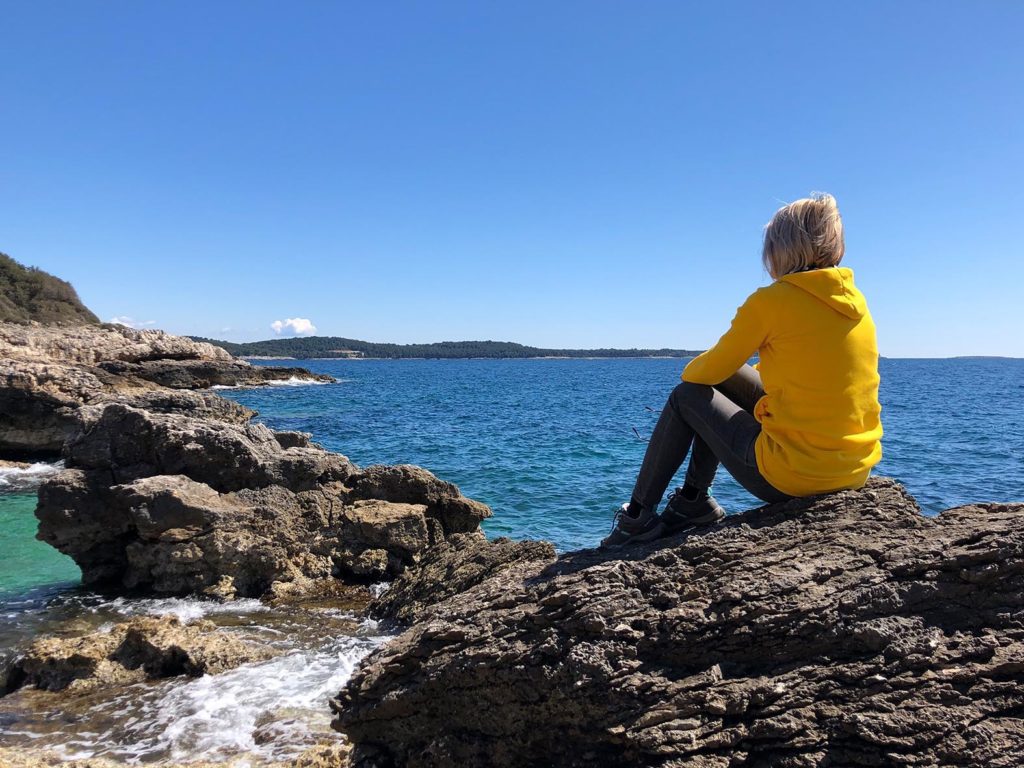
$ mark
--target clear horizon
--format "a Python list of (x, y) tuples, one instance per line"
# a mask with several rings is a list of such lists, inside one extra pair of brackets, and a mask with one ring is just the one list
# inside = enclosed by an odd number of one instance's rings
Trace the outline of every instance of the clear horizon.
[(742, 299), (767, 280), (759, 258), (761, 227), (780, 204), (820, 189), (837, 195), (846, 225), (847, 257), (875, 317), (885, 357), (1024, 356), (1024, 268), (1016, 225), (1024, 206), (1024, 106), (1018, 96), (1024, 4), (907, 1), (839, 6), (799, 2), (769, 7), (752, 1), (700, 7), (657, 1), (639, 6), (605, 2), (479, 4), (463, 2), (281, 6), (266, 0), (137, 4), (116, 0), (70, 4), (4, 2), (3, 42), (9, 64), (0, 74), (0, 92), (8, 118), (0, 126), (0, 251), (70, 281), (100, 319), (237, 342), (312, 334), (397, 343), (498, 339), (544, 348), (707, 348), (724, 332)]

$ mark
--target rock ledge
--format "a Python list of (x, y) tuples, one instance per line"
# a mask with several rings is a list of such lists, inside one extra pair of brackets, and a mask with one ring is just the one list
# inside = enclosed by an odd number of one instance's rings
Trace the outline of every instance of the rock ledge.
[(365, 660), (333, 704), (336, 726), (353, 740), (355, 766), (532, 765), (587, 766), (619, 765), (715, 767), (740, 766), (1020, 766), (1024, 755), (1024, 505), (973, 504), (926, 519), (899, 484), (876, 478), (863, 489), (775, 505), (733, 516), (713, 532), (670, 538), (615, 555), (586, 551), (512, 565), (477, 586), (434, 606), (423, 621)]

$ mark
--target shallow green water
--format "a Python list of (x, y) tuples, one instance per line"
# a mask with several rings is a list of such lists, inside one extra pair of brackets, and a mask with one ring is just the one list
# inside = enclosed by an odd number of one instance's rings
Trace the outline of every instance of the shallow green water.
[(52, 583), (77, 583), (81, 577), (81, 571), (70, 558), (61, 554), (48, 545), (35, 539), (37, 521), (34, 515), (36, 504), (36, 493), (0, 493), (0, 595)]

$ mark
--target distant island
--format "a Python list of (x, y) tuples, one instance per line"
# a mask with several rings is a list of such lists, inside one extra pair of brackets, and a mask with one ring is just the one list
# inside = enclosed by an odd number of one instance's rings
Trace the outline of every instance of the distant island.
[(700, 350), (666, 349), (545, 349), (509, 342), (487, 341), (448, 341), (425, 344), (405, 344), (377, 343), (338, 337), (316, 336), (236, 343), (194, 336), (193, 340), (209, 343), (222, 348), (236, 357), (305, 359), (326, 358), (351, 359), (371, 358), (400, 359), (420, 358), (439, 359), (486, 358), (497, 359), (512, 359), (546, 357), (583, 358), (679, 357), (691, 357), (699, 354)]

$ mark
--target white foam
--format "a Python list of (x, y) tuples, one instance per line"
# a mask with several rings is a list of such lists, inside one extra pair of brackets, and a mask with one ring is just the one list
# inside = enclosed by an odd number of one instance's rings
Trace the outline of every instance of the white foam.
[(0, 467), (0, 490), (28, 489), (36, 486), (43, 482), (46, 478), (55, 474), (64, 468), (63, 460), (54, 463), (40, 462), (33, 463), (26, 467)]
[(272, 386), (295, 386), (318, 385), (324, 385), (332, 383), (332, 382), (318, 380), (293, 376), (287, 379), (279, 380), (272, 380), (266, 383)]
[[(294, 376), (287, 379), (277, 380), (272, 380), (257, 384), (227, 385), (212, 385), (208, 389), (215, 390), (250, 389), (265, 385), (282, 387), (293, 387), (313, 385), (323, 385), (330, 384), (335, 382), (317, 380), (303, 377)], [(338, 384), (349, 380), (337, 380)]]
[(217, 614), (229, 615), (255, 613), (269, 610), (268, 606), (258, 600), (249, 598), (223, 602), (193, 598), (136, 598), (128, 599), (121, 597), (101, 604), (101, 608), (112, 610), (125, 616), (175, 616), (184, 623)]
[(337, 694), (348, 680), (358, 661), (388, 639), (379, 636), (371, 638), (342, 637), (316, 652), (293, 651), (266, 662), (247, 665), (223, 673), (186, 681), (178, 679), (151, 689), (133, 703), (134, 717), (118, 749), (108, 752), (102, 748), (102, 740), (85, 739), (74, 745), (85, 753), (114, 755), (134, 760), (158, 757), (172, 761), (201, 759), (213, 761), (226, 760), (244, 755), (270, 761), (290, 760), (315, 743), (319, 737), (330, 733), (328, 699)]

